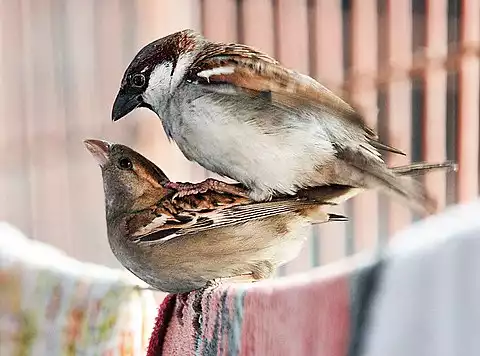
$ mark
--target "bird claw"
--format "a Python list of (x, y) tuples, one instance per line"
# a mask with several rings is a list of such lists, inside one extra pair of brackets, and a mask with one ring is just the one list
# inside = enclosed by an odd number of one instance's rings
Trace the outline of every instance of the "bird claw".
[(199, 183), (178, 183), (170, 182), (166, 184), (166, 188), (177, 190), (177, 192), (173, 195), (172, 199), (174, 199), (197, 194), (205, 193), (210, 190), (215, 192), (240, 196), (248, 198), (248, 195), (246, 190), (240, 187), (223, 182), (210, 178), (209, 178), (204, 181)]

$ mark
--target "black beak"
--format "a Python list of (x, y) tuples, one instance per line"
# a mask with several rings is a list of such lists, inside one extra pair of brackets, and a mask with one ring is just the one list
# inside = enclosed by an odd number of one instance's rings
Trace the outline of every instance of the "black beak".
[(142, 96), (138, 94), (131, 95), (133, 94), (126, 93), (120, 90), (114, 102), (112, 110), (112, 121), (116, 121), (120, 119), (125, 116), (132, 111), (143, 104)]

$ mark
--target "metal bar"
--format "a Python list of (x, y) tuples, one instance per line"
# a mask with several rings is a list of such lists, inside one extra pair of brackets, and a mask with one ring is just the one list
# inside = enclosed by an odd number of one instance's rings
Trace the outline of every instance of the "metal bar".
[[(377, 69), (377, 4), (376, 0), (352, 0), (351, 19), (351, 68), (351, 73), (364, 72), (374, 73)], [(362, 250), (374, 246), (377, 240), (378, 232), (378, 199), (377, 192), (373, 191), (368, 191), (354, 198), (353, 201), (355, 241), (357, 250)], [(376, 129), (377, 123), (377, 88), (373, 87), (369, 90), (364, 90), (359, 82), (359, 87), (355, 86), (351, 87), (350, 93), (354, 104), (360, 107), (365, 117), (366, 123), (371, 127)]]
[(237, 4), (236, 0), (203, 0), (204, 21), (202, 25), (204, 34), (206, 36), (211, 40), (225, 42), (238, 41), (237, 10)]
[[(314, 9), (315, 13), (315, 33), (315, 52), (316, 54), (314, 66), (315, 70), (314, 76), (322, 83), (328, 83), (338, 88), (343, 82), (343, 38), (342, 9), (340, 0), (318, 0)], [(322, 264), (334, 261), (344, 256), (346, 249), (345, 223), (337, 223), (322, 224), (318, 230), (318, 234), (319, 244), (317, 253), (319, 257), (319, 262)], [(344, 215), (345, 211), (344, 206), (335, 207), (329, 208), (328, 211)]]
[[(460, 60), (459, 75), (459, 101), (458, 156), (459, 169), (458, 176), (458, 198), (461, 203), (476, 198), (479, 192), (478, 182), (479, 168), (479, 107), (478, 103), (479, 97), (479, 59), (469, 56), (465, 56)], [(478, 43), (480, 39), (480, 0), (463, 0), (461, 12), (461, 29), (460, 40), (461, 44), (465, 46)]]
[[(280, 0), (276, 2), (278, 7), (276, 10), (278, 30), (276, 34), (278, 38), (277, 58), (283, 65), (296, 70), (302, 73), (308, 73), (309, 68), (308, 29), (307, 6), (307, 0), (301, 0), (295, 1), (287, 0)], [(284, 270), (286, 274), (307, 270), (310, 266), (310, 258), (308, 248), (305, 247), (297, 258), (286, 265)]]
[[(412, 134), (411, 119), (411, 83), (408, 77), (405, 81), (391, 82), (387, 87), (387, 115), (386, 119), (388, 127), (387, 142), (394, 147), (398, 148), (406, 153), (407, 157), (394, 154), (388, 154), (388, 162), (390, 166), (397, 166), (407, 164), (411, 156), (411, 138)], [(389, 0), (387, 4), (387, 31), (388, 35), (387, 46), (387, 60), (389, 65), (407, 69), (411, 66), (412, 54), (412, 17), (411, 0)], [(402, 203), (391, 198), (387, 198), (389, 202), (388, 207), (388, 235), (391, 236), (396, 232), (410, 223), (412, 217), (409, 209)]]
[(241, 2), (243, 14), (243, 23), (241, 26), (243, 34), (242, 35), (244, 43), (254, 47), (274, 57), (275, 46), (274, 21), (274, 14), (271, 0), (245, 0)]
[(411, 67), (404, 69), (394, 66), (382, 66), (373, 72), (367, 71), (351, 73), (347, 75), (342, 88), (333, 88), (339, 93), (343, 93), (347, 94), (351, 89), (351, 87), (361, 88), (365, 91), (378, 88), (383, 85), (387, 85), (393, 82), (399, 81), (403, 81), (407, 79), (422, 76), (425, 68), (436, 69), (444, 69), (449, 72), (453, 72), (457, 70), (461, 61), (464, 57), (475, 58), (480, 58), (480, 46), (476, 43), (470, 43), (467, 45), (459, 45), (455, 44), (449, 51), (450, 55), (447, 57), (429, 57), (422, 51), (418, 51), (414, 53)]
[[(440, 162), (446, 160), (446, 108), (447, 74), (443, 68), (439, 69), (431, 68), (426, 67), (424, 81), (425, 99), (423, 126), (424, 141), (423, 152), (424, 160), (432, 162)], [(426, 50), (429, 56), (447, 56), (448, 46), (448, 4), (446, 0), (428, 0), (426, 10)], [(446, 203), (446, 177), (444, 172), (435, 172), (427, 175), (424, 179), (425, 184), (430, 195), (437, 200), (439, 209), (444, 208)]]

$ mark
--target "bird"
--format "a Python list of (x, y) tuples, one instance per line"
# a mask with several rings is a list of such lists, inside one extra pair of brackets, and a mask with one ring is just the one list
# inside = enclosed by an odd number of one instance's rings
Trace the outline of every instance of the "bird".
[[(361, 189), (344, 186), (322, 186), (301, 191), (295, 196), (274, 197), (271, 201), (257, 202), (243, 196), (210, 189), (205, 192), (181, 196), (176, 189), (168, 187), (169, 179), (161, 169), (145, 157), (127, 146), (98, 139), (88, 139), (83, 142), (101, 168), (103, 181), (108, 240), (113, 253), (124, 267), (155, 289), (171, 293), (181, 293), (203, 288), (213, 283), (228, 282), (253, 282), (271, 277), (277, 268), (296, 257), (309, 233), (309, 225), (336, 221), (347, 221), (346, 216), (324, 212), (329, 207), (338, 204), (359, 193)], [(419, 174), (437, 169), (450, 168), (450, 163), (439, 165), (421, 165), (399, 168), (400, 174)]]
[(128, 147), (102, 140), (90, 139), (83, 141), (102, 169), (108, 240), (113, 253), (124, 267), (153, 288), (170, 293), (181, 293), (199, 289), (216, 282), (252, 282), (270, 277), (278, 266), (290, 261), (299, 253), (304, 241), (309, 235), (309, 226), (313, 224), (346, 220), (345, 216), (323, 212), (325, 205), (291, 197), (264, 202), (255, 202), (242, 196), (211, 190), (179, 197), (176, 190), (166, 187), (169, 180), (162, 170), (144, 156)]
[(178, 189), (181, 196), (205, 191), (212, 187), (245, 196), (255, 201), (267, 201), (278, 195), (294, 195), (301, 189), (327, 185), (345, 185), (359, 188), (380, 189), (390, 195), (402, 199), (411, 208), (421, 213), (430, 214), (436, 211), (436, 202), (419, 182), (407, 176), (400, 176), (390, 169), (382, 157), (381, 151), (405, 155), (402, 151), (381, 142), (375, 131), (366, 124), (359, 110), (311, 77), (285, 67), (272, 57), (252, 47), (243, 44), (212, 42), (194, 30), (187, 29), (167, 35), (144, 46), (135, 56), (125, 71), (112, 108), (112, 120), (117, 121), (135, 109), (143, 107), (151, 110), (160, 118), (167, 137), (175, 142), (185, 157), (211, 171), (240, 183), (235, 187), (212, 178), (193, 184), (169, 183), (170, 187)]

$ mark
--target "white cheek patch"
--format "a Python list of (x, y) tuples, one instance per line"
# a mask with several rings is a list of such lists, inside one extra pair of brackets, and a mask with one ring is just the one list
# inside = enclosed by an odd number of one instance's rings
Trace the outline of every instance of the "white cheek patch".
[(171, 62), (165, 62), (158, 65), (152, 70), (149, 80), (148, 87), (147, 89), (162, 88), (169, 88), (170, 86), (172, 67), (173, 66)]
[(159, 108), (161, 103), (170, 92), (171, 80), (172, 79), (171, 74), (173, 66), (171, 62), (165, 62), (158, 65), (152, 70), (149, 80), (148, 85), (143, 95), (144, 101), (149, 104), (154, 108)]
[(170, 89), (172, 93), (177, 87), (184, 79), (185, 74), (190, 66), (194, 58), (195, 57), (191, 54), (182, 54), (178, 59), (174, 72), (171, 79), (171, 84)]

